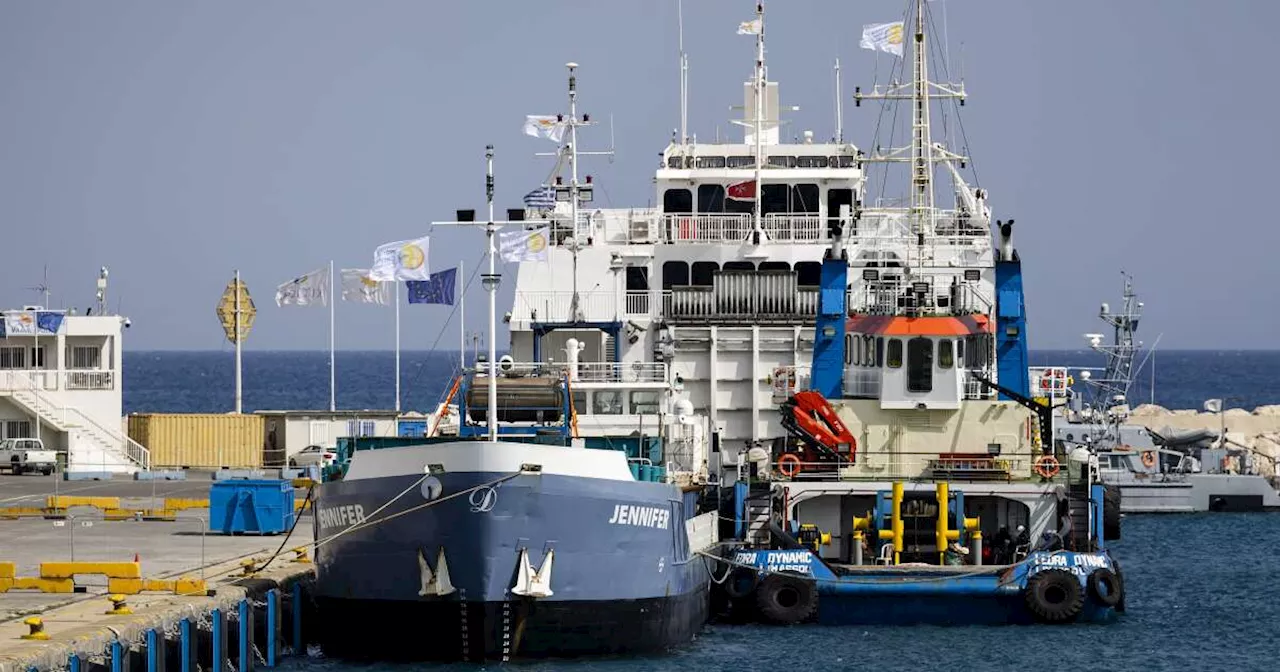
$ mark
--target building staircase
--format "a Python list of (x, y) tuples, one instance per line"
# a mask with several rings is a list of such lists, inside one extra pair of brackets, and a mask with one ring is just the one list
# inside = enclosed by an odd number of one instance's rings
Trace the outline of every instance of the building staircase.
[(148, 449), (130, 438), (122, 430), (109, 428), (73, 407), (60, 404), (50, 399), (33, 386), (28, 389), (0, 390), (0, 397), (7, 398), (25, 411), (38, 418), (42, 424), (68, 435), (68, 467), (99, 468), (105, 471), (133, 471), (150, 469), (150, 454)]

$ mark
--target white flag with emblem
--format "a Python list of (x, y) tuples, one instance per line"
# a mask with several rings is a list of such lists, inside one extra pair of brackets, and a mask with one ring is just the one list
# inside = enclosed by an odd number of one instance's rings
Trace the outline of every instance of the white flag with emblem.
[(525, 134), (535, 137), (544, 137), (558, 143), (561, 142), (567, 123), (553, 115), (526, 115), (524, 130)]
[(543, 261), (547, 260), (548, 238), (549, 227), (543, 227), (533, 230), (520, 230), (499, 232), (499, 247), (502, 260), (508, 262), (535, 261)]
[(759, 34), (761, 31), (761, 19), (758, 18), (750, 21), (741, 22), (737, 30), (737, 34), (741, 35), (746, 34)]
[(328, 266), (308, 273), (282, 284), (277, 287), (276, 298), (277, 306), (294, 305), (302, 306), (317, 305), (328, 306), (330, 280)]
[(860, 48), (882, 51), (901, 57), (903, 53), (903, 37), (904, 25), (902, 21), (895, 22), (864, 25), (860, 44)]
[(342, 300), (351, 302), (387, 305), (391, 303), (391, 283), (376, 281), (369, 277), (370, 269), (341, 269), (341, 286)]
[(368, 276), (373, 280), (380, 281), (413, 280), (427, 280), (430, 276), (428, 264), (429, 238), (423, 237), (418, 239), (393, 242), (379, 246), (375, 251), (375, 259)]

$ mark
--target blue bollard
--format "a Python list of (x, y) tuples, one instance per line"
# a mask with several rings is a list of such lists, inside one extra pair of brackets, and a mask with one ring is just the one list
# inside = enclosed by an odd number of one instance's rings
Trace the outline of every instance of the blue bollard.
[(266, 630), (267, 634), (266, 651), (266, 666), (270, 668), (276, 667), (277, 663), (276, 659), (279, 640), (279, 628), (280, 624), (279, 611), (280, 594), (278, 589), (270, 589), (267, 594), (267, 616)]
[(162, 634), (153, 629), (148, 629), (146, 633), (147, 667), (147, 672), (165, 672), (166, 668), (166, 640)]
[(226, 665), (228, 653), (227, 648), (226, 617), (220, 608), (211, 611), (212, 633), (212, 651), (211, 672), (227, 672)]
[(238, 604), (239, 660), (238, 672), (252, 672), (255, 663), (254, 652), (254, 615), (251, 604), (247, 600), (243, 600)]
[(68, 672), (82, 672), (81, 658), (76, 654), (70, 654), (68, 661)]
[(180, 672), (197, 672), (197, 657), (198, 653), (194, 638), (194, 628), (192, 622), (188, 619), (182, 619), (179, 624), (180, 646), (181, 661)]
[(127, 651), (119, 640), (114, 640), (110, 646), (110, 664), (111, 672), (127, 672), (127, 666), (124, 659)]

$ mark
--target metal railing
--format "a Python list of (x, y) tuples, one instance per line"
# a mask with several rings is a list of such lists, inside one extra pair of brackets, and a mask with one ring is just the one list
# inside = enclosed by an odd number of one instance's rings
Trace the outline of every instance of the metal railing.
[(662, 237), (665, 242), (674, 243), (737, 243), (743, 241), (752, 230), (751, 216), (747, 214), (675, 214), (670, 213), (662, 215)]
[(764, 215), (761, 225), (769, 240), (777, 242), (819, 242), (824, 240), (823, 223), (823, 218), (810, 214), (791, 214), (774, 213)]
[(577, 377), (578, 382), (664, 383), (667, 379), (667, 365), (661, 362), (581, 362), (578, 364)]
[(625, 297), (625, 313), (630, 316), (649, 316), (651, 313), (651, 293), (647, 290), (631, 290), (626, 292)]
[[(974, 285), (962, 284), (957, 286), (955, 296), (951, 296), (950, 287), (931, 287), (925, 297), (928, 305), (911, 305), (906, 301), (911, 283), (901, 282), (880, 282), (873, 285), (864, 285), (848, 293), (848, 310), (855, 313), (879, 315), (889, 315), (900, 314), (904, 311), (912, 311), (917, 315), (943, 315), (990, 314), (994, 304), (991, 298)], [(939, 294), (946, 297), (946, 306), (935, 305)]]
[[(917, 452), (901, 452), (864, 454), (859, 452), (853, 462), (824, 462), (770, 463), (774, 473), (784, 475), (791, 472), (793, 480), (872, 481), (889, 479), (922, 481), (943, 480), (964, 482), (991, 481), (1009, 482), (1045, 480), (1031, 471), (1032, 459), (1029, 455), (1009, 456), (973, 454), (952, 454)], [(1067, 477), (1064, 469), (1051, 482), (1065, 482)], [(796, 465), (800, 467), (798, 472), (792, 471)]]
[(114, 389), (114, 374), (110, 371), (64, 371), (65, 381), (65, 390), (109, 390)]
[(962, 381), (964, 398), (967, 400), (980, 400), (993, 398), (996, 393), (976, 378), (979, 375), (990, 380), (991, 373), (980, 369), (967, 369), (962, 372)]
[[(72, 406), (60, 405), (47, 398), (35, 385), (35, 379), (29, 379), (29, 384), (24, 387), (13, 388), (14, 399), (26, 406), (43, 420), (63, 429), (74, 428), (79, 429), (97, 444), (100, 450), (121, 455), (129, 462), (145, 470), (150, 469), (150, 455), (148, 449), (118, 430), (109, 429), (90, 416)], [(118, 444), (118, 448), (112, 444)]]
[(664, 318), (677, 322), (705, 322), (750, 323), (766, 322), (811, 323), (817, 314), (819, 290), (815, 287), (794, 287), (794, 274), (790, 285), (782, 278), (774, 278), (755, 273), (745, 273), (738, 277), (720, 276), (715, 286), (678, 286), (662, 292), (662, 313)]
[[(527, 328), (531, 322), (568, 322), (574, 319), (572, 311), (573, 291), (517, 291), (512, 312), (511, 324)], [(585, 292), (579, 291), (579, 310), (583, 318), (588, 321), (608, 321), (617, 318), (618, 299), (613, 292)]]
[(112, 390), (115, 386), (114, 372), (107, 370), (63, 370), (41, 369), (13, 369), (0, 371), (0, 391), (40, 390), (45, 391), (70, 390), (74, 391), (93, 390)]

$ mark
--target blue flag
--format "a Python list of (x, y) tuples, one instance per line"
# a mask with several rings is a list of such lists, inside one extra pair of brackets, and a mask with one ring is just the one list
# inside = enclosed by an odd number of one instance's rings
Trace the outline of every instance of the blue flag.
[(59, 312), (51, 312), (41, 311), (37, 313), (37, 324), (38, 330), (42, 332), (56, 334), (59, 330), (63, 322), (64, 314)]
[(428, 281), (407, 281), (408, 295), (408, 303), (413, 304), (434, 304), (453, 305), (455, 299), (457, 267), (430, 274)]

